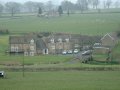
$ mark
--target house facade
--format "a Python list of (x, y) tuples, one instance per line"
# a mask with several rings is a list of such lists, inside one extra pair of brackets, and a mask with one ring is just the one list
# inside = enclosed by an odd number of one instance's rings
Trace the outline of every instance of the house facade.
[(114, 32), (112, 33), (108, 33), (104, 35), (101, 39), (101, 43), (95, 43), (93, 49), (94, 49), (94, 53), (97, 54), (108, 54), (111, 50), (111, 49), (115, 47), (115, 45), (119, 42), (119, 38), (118, 38), (116, 33)]
[(15, 53), (20, 54), (24, 54), (26, 56), (33, 56), (43, 54), (48, 54), (48, 48), (47, 48), (45, 43), (44, 42), (41, 38), (37, 38), (35, 35), (29, 36), (30, 35), (27, 35), (23, 36), (10, 36), (9, 39), (9, 50), (10, 54), (17, 54)]
[(107, 47), (114, 47), (118, 42), (118, 38), (116, 34), (117, 33), (108, 33), (101, 38), (101, 42), (102, 46)]
[(35, 38), (31, 37), (23, 36), (10, 36), (9, 39), (9, 50), (11, 54), (14, 53), (24, 53), (25, 56), (29, 56), (27, 55), (34, 56), (36, 53), (36, 42)]
[(70, 35), (66, 34), (65, 35), (63, 34), (53, 34), (55, 35), (51, 35), (48, 39), (48, 45), (49, 53), (52, 54), (60, 54), (64, 51), (72, 50), (72, 41), (70, 39)]
[(78, 34), (74, 34), (58, 33), (52, 33), (45, 35), (47, 34), (40, 33), (39, 35), (36, 33), (32, 34), (28, 34), (20, 36), (10, 36), (9, 39), (9, 51), (11, 54), (20, 53), (24, 53), (25, 56), (31, 56), (45, 54), (62, 54), (62, 52), (66, 51), (66, 52), (75, 50), (76, 49), (80, 50), (80, 47), (84, 45), (84, 43), (88, 42), (89, 44), (89, 41), (96, 41), (94, 40), (98, 41), (98, 39), (88, 36)]

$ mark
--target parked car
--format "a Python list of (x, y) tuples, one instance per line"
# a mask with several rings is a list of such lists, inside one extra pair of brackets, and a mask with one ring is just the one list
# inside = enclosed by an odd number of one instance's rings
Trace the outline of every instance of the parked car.
[(2, 77), (3, 79), (4, 75), (4, 71), (0, 71), (0, 77)]
[(81, 54), (84, 55), (91, 55), (92, 53), (92, 51), (90, 50), (86, 50), (88, 51), (85, 51)]
[(74, 52), (76, 54), (79, 52), (78, 49), (75, 49)]
[(66, 53), (71, 54), (74, 52), (72, 50), (67, 50), (69, 51)]
[(61, 53), (64, 55), (68, 54), (67, 53), (67, 51), (65, 50)]

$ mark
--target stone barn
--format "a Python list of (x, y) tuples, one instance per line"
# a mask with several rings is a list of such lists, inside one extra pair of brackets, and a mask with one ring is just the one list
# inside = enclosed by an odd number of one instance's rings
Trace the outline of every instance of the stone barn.
[(118, 38), (116, 33), (108, 33), (101, 38), (101, 43), (103, 47), (114, 47), (118, 42)]

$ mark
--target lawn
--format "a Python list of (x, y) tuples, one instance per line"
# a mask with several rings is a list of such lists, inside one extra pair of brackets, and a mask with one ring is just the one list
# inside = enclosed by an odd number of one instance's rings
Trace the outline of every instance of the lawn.
[(6, 72), (6, 79), (0, 79), (0, 90), (120, 90), (120, 85), (119, 87), (120, 81), (120, 72), (118, 71), (79, 71), (81, 72), (75, 71), (66, 71), (68, 72), (62, 71), (58, 71), (60, 72), (25, 72), (25, 76), (23, 79), (22, 74), (22, 72)]
[(0, 18), (0, 28), (4, 28), (9, 30), (11, 32), (17, 34), (19, 33), (34, 32), (46, 31), (51, 32), (59, 32), (76, 33), (80, 34), (95, 35), (102, 35), (107, 33), (110, 32), (118, 30), (120, 23), (120, 14), (118, 13), (110, 13), (106, 14), (75, 14), (68, 16), (64, 15), (61, 17), (56, 17), (46, 18), (44, 17), (42, 18), (34, 16), (18, 15), (18, 17), (10, 18), (11, 17), (5, 18)]
[(20, 63), (20, 66), (23, 62), (24, 59), (24, 64), (27, 65), (31, 65), (38, 64), (36, 65), (45, 64), (57, 64), (66, 62), (71, 59), (71, 56), (67, 56), (57, 55), (46, 55), (36, 56), (32, 57), (28, 56), (23, 57), (23, 54), (22, 56), (18, 55), (14, 56), (4, 55), (0, 55), (0, 64), (7, 64), (5, 65), (12, 64), (18, 64), (19, 65)]

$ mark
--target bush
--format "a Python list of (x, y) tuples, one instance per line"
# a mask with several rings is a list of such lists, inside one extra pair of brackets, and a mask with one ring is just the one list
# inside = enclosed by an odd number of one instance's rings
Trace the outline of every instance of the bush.
[(120, 31), (118, 31), (116, 32), (118, 37), (120, 37)]
[(9, 34), (10, 33), (8, 29), (0, 29), (0, 34), (3, 34), (1, 35), (5, 34)]

